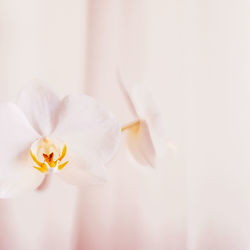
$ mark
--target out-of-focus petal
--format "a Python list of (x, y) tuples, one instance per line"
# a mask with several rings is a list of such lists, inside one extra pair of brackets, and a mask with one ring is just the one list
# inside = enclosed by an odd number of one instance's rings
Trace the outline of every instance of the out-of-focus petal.
[(153, 117), (157, 115), (159, 116), (161, 114), (160, 109), (153, 97), (152, 93), (150, 91), (147, 87), (146, 85), (138, 84), (136, 84), (130, 91), (130, 97), (133, 104), (138, 115), (141, 119), (144, 118)]
[(141, 120), (140, 122), (140, 126), (139, 128), (129, 129), (127, 132), (127, 141), (129, 149), (136, 161), (143, 165), (149, 165), (153, 167), (155, 166), (156, 154), (154, 146), (148, 125), (145, 121)]
[(17, 194), (27, 190), (31, 190), (41, 183), (43, 176), (36, 172), (36, 170), (32, 168), (32, 163), (29, 154), (29, 149), (33, 141), (39, 137), (38, 133), (33, 128), (30, 124), (21, 110), (15, 104), (9, 103), (0, 104), (0, 136), (1, 140), (0, 147), (0, 196), (2, 198), (15, 196)]
[(164, 121), (163, 123), (162, 115), (160, 114), (156, 114), (154, 115), (148, 116), (147, 120), (148, 128), (154, 147), (156, 155), (156, 157), (160, 157), (164, 155), (166, 153), (168, 146), (166, 137), (165, 132)]
[(136, 117), (138, 117), (137, 111), (136, 110), (132, 99), (131, 98), (130, 94), (129, 94), (131, 86), (128, 86), (129, 81), (127, 81), (125, 80), (123, 75), (119, 72), (117, 72), (118, 81), (120, 85), (121, 90), (127, 102), (130, 112)]
[(18, 98), (17, 103), (23, 111), (28, 119), (32, 125), (40, 135), (45, 136), (49, 135), (55, 127), (55, 115), (59, 106), (60, 102), (56, 95), (52, 92), (46, 88), (40, 85), (39, 81), (34, 81), (31, 85), (23, 89), (20, 94)]
[(105, 109), (92, 98), (85, 95), (81, 95), (77, 96), (68, 96), (64, 98), (60, 106), (57, 119), (57, 127), (52, 135), (63, 140), (79, 151), (79, 153), (87, 151), (91, 153), (91, 156), (97, 159), (104, 164), (111, 160), (118, 147), (120, 140), (121, 129), (119, 124), (112, 114)]
[(151, 93), (148, 89), (146, 85), (141, 84), (127, 85), (126, 81), (121, 81), (121, 85), (124, 90), (129, 106), (133, 105), (132, 106), (135, 111), (135, 117), (141, 121), (141, 128), (136, 135), (133, 130), (128, 131), (128, 141), (130, 150), (136, 160), (142, 164), (146, 162), (151, 165), (154, 165), (155, 158), (163, 155), (167, 149), (167, 141), (165, 135), (165, 128), (161, 112), (158, 106)]
[(149, 133), (151, 137), (155, 151), (157, 157), (162, 155), (166, 152), (167, 148), (167, 142), (165, 134), (165, 128), (163, 119), (162, 114), (158, 105), (156, 101), (153, 97), (151, 93), (147, 88), (146, 86), (140, 85), (136, 85), (132, 90), (131, 95), (131, 99), (132, 99), (139, 117), (139, 118), (147, 122)]

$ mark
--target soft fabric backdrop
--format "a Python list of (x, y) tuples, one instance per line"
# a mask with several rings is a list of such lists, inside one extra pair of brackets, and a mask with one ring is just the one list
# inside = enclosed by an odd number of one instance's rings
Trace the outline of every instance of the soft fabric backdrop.
[(160, 161), (158, 169), (154, 170), (137, 165), (130, 157), (123, 140), (116, 156), (109, 165), (110, 181), (102, 186), (78, 189), (55, 179), (48, 190), (42, 193), (33, 192), (13, 200), (0, 200), (0, 249), (9, 250), (67, 250), (71, 249), (102, 250), (245, 250), (250, 249), (249, 233), (250, 229), (250, 189), (249, 152), (250, 148), (249, 87), (250, 45), (249, 28), (249, 2), (245, 0), (202, 0), (198, 1), (190, 0), (59, 0), (0, 0), (0, 101), (14, 100), (21, 88), (34, 77), (46, 82), (60, 97), (69, 93), (84, 92), (95, 97), (113, 112), (123, 124), (133, 119), (120, 92), (116, 76), (117, 68), (132, 82), (148, 83), (161, 106), (167, 125), (167, 138), (170, 144), (166, 157)]

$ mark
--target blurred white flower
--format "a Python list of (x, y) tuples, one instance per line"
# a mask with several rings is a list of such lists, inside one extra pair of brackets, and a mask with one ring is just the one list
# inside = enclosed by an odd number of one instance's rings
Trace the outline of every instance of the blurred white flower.
[(81, 185), (97, 183), (105, 179), (105, 169), (104, 165), (112, 158), (118, 146), (120, 137), (120, 132), (121, 128), (110, 112), (105, 109), (92, 98), (85, 95), (71, 96), (67, 96), (60, 101), (51, 91), (37, 84), (33, 84), (21, 92), (16, 104), (12, 103), (4, 103), (0, 104), (0, 157), (1, 161), (0, 168), (0, 198), (14, 197), (20, 193), (37, 188), (48, 174), (54, 173), (70, 184)]
[(167, 146), (167, 142), (165, 136), (165, 130), (161, 112), (156, 103), (151, 93), (144, 84), (130, 84), (125, 81), (121, 76), (119, 76), (122, 90), (125, 95), (126, 99), (131, 111), (135, 117), (137, 121), (130, 123), (122, 128), (122, 131), (127, 132), (127, 143), (130, 151), (133, 156), (137, 162), (143, 165), (149, 165), (155, 167), (156, 162), (157, 158), (161, 156), (166, 152)]

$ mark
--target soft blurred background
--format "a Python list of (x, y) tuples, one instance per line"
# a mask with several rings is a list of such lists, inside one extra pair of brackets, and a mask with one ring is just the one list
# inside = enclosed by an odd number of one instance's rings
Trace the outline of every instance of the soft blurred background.
[(133, 120), (119, 87), (116, 74), (118, 68), (132, 82), (148, 83), (160, 105), (167, 124), (167, 137), (170, 147), (164, 158), (160, 160), (156, 170), (137, 165), (128, 153), (123, 139), (118, 153), (109, 165), (110, 181), (104, 185), (79, 189), (66, 184), (55, 178), (49, 189), (43, 192), (32, 192), (13, 200), (0, 200), (0, 250), (177, 250), (250, 250), (250, 161), (249, 157), (250, 143), (250, 89), (249, 85), (250, 75), (250, 3), (246, 0), (72, 0), (0, 0), (0, 101), (14, 100), (22, 87), (35, 77), (44, 81), (61, 97), (70, 93), (84, 92), (95, 97), (113, 112), (122, 124)]

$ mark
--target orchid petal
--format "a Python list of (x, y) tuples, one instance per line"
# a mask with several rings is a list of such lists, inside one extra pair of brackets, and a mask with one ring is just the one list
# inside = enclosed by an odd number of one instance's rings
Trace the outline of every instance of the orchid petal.
[(17, 101), (18, 106), (21, 108), (32, 125), (40, 135), (45, 136), (49, 135), (53, 130), (55, 126), (55, 122), (54, 118), (60, 102), (53, 92), (42, 86), (36, 81), (31, 85), (22, 90)]
[(146, 85), (141, 84), (137, 84), (133, 86), (133, 87), (130, 91), (130, 97), (136, 110), (136, 111), (140, 118), (145, 118), (149, 116), (152, 116), (157, 115), (161, 113), (156, 101), (153, 97), (151, 92), (147, 87)]
[[(118, 123), (111, 113), (110, 113), (100, 105), (91, 97), (84, 95), (80, 95), (78, 96), (68, 96), (63, 99), (60, 106), (57, 119), (57, 126), (54, 131), (53, 135), (66, 143), (69, 150), (72, 150), (78, 159), (77, 162), (82, 164), (82, 169), (90, 171), (93, 170), (98, 169), (98, 164), (100, 173), (103, 172), (103, 167), (107, 162), (111, 160), (118, 147), (120, 139), (121, 129)], [(70, 167), (66, 166), (62, 171), (65, 171)]]
[(122, 76), (121, 72), (117, 72), (118, 81), (120, 85), (120, 88), (127, 102), (128, 106), (129, 109), (132, 114), (136, 117), (138, 117), (138, 113), (137, 112), (134, 104), (132, 99), (131, 98), (129, 93), (131, 88), (131, 87), (132, 86), (128, 85), (129, 81), (125, 80), (123, 74)]
[(19, 159), (19, 161), (6, 163), (0, 163), (2, 164), (9, 168), (7, 176), (6, 174), (0, 178), (0, 198), (13, 198), (23, 193), (34, 190), (41, 184), (43, 180), (45, 175), (36, 170), (32, 167), (32, 162), (29, 160), (23, 160), (22, 163)]
[(167, 147), (167, 141), (165, 137), (165, 130), (162, 115), (158, 106), (151, 93), (144, 84), (139, 84), (129, 85), (128, 82), (120, 80), (121, 86), (126, 97), (129, 106), (131, 110), (135, 115), (135, 117), (141, 121), (141, 127), (137, 134), (134, 130), (128, 131), (128, 140), (127, 140), (129, 148), (132, 154), (139, 163), (145, 165), (146, 163), (150, 165), (154, 165), (155, 160), (158, 156), (162, 156), (166, 151)]
[(155, 166), (156, 154), (154, 146), (148, 125), (145, 121), (141, 120), (140, 125), (138, 129), (131, 129), (127, 131), (127, 141), (129, 149), (136, 161), (143, 165), (149, 165), (153, 167)]
[(79, 186), (92, 185), (104, 183), (107, 179), (107, 176), (106, 169), (102, 164), (102, 163), (93, 158), (89, 153), (81, 151), (83, 152), (80, 154), (76, 152), (69, 151), (68, 157), (69, 161), (67, 165), (61, 170), (57, 172), (57, 175), (64, 181), (70, 184), (76, 185)]
[(15, 104), (9, 103), (0, 104), (0, 136), (1, 140), (0, 147), (0, 198), (11, 197), (27, 190), (31, 190), (38, 186), (41, 183), (43, 176), (38, 173), (32, 168), (32, 164), (29, 155), (29, 149), (32, 142), (39, 136), (35, 130), (32, 127), (20, 109)]
[(147, 125), (149, 133), (151, 137), (154, 149), (157, 156), (161, 156), (166, 152), (167, 148), (167, 141), (165, 135), (165, 128), (163, 119), (162, 114), (159, 107), (153, 97), (151, 93), (147, 88), (146, 86), (141, 85), (137, 84), (133, 89), (131, 93), (131, 99), (132, 99), (135, 106), (136, 110), (139, 115), (140, 119), (142, 119), (147, 122)]

